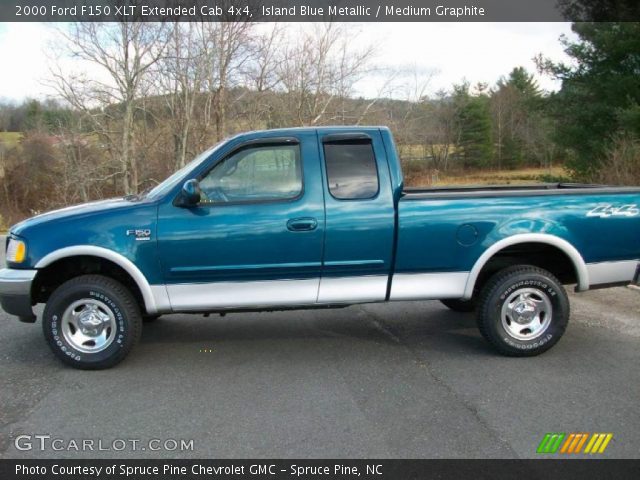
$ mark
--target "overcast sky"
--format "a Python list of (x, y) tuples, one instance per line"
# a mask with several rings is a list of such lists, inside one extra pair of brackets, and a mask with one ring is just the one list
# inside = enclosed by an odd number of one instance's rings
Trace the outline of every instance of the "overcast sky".
[[(377, 44), (377, 53), (373, 63), (382, 70), (417, 71), (422, 79), (430, 76), (427, 93), (450, 89), (451, 85), (465, 79), (474, 84), (481, 81), (493, 84), (515, 66), (523, 66), (535, 74), (535, 67), (532, 58), (539, 53), (556, 60), (567, 60), (558, 38), (563, 34), (573, 37), (569, 23), (365, 23), (348, 25), (353, 29), (355, 41), (361, 44), (372, 43)], [(42, 84), (48, 74), (49, 55), (45, 52), (55, 35), (50, 25), (33, 23), (0, 23), (0, 63), (2, 70), (0, 77), (0, 98), (18, 100), (28, 97), (42, 98), (52, 93)], [(376, 96), (384, 82), (382, 75), (371, 75), (358, 83), (356, 93), (365, 96)], [(560, 86), (550, 79), (536, 75), (539, 83), (545, 90), (555, 90)], [(396, 80), (396, 85), (406, 85), (408, 89), (415, 82), (407, 77)], [(397, 86), (392, 93), (399, 98), (406, 94), (402, 86)], [(309, 28), (310, 24), (295, 24), (291, 28)]]

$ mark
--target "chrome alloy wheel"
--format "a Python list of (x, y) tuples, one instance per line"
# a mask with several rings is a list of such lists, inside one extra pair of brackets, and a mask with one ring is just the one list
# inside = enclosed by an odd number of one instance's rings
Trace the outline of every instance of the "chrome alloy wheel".
[(551, 301), (546, 293), (536, 288), (523, 288), (512, 293), (502, 305), (501, 316), (502, 325), (505, 331), (512, 337), (518, 340), (527, 341), (538, 337), (544, 333), (550, 325), (552, 318), (552, 308)]
[(116, 335), (116, 322), (114, 313), (107, 305), (100, 301), (93, 299), (81, 299), (71, 304), (65, 311), (62, 317), (61, 326), (64, 338), (73, 348), (84, 353), (98, 353), (110, 346)]

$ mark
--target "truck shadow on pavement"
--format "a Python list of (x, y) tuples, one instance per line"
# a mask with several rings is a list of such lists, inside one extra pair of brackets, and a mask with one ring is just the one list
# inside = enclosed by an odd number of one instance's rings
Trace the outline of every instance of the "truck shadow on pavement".
[[(141, 340), (121, 366), (139, 362), (157, 361), (159, 355), (167, 359), (189, 357), (194, 353), (232, 352), (235, 358), (242, 358), (245, 351), (247, 359), (278, 349), (287, 351), (292, 360), (305, 361), (305, 356), (310, 349), (322, 348), (342, 357), (358, 357), (363, 350), (380, 348), (389, 349), (410, 349), (417, 353), (490, 357), (498, 356), (482, 338), (476, 328), (474, 315), (457, 313), (444, 309), (434, 302), (420, 302), (433, 305), (425, 311), (408, 303), (402, 308), (380, 305), (352, 306), (344, 309), (251, 313), (230, 313), (223, 317), (216, 315), (166, 315), (151, 323), (144, 324)], [(15, 322), (6, 326), (13, 332), (13, 340), (5, 344), (2, 352), (7, 366), (11, 364), (22, 369), (66, 370), (67, 368), (55, 359), (42, 336), (41, 312), (38, 308), (38, 322), (33, 325), (25, 325)], [(150, 367), (155, 363), (146, 363)]]
[(463, 350), (468, 354), (483, 355), (495, 355), (477, 331), (474, 315), (451, 312), (440, 308), (435, 311), (425, 312), (402, 311), (402, 316), (376, 306), (354, 306), (343, 309), (295, 311), (260, 313), (230, 313), (223, 317), (216, 314), (208, 317), (201, 315), (167, 315), (143, 327), (141, 345), (151, 347), (156, 344), (169, 344), (173, 343), (202, 345), (205, 350), (210, 346), (220, 346), (224, 344), (255, 343), (264, 342), (267, 349), (273, 341), (292, 344), (297, 341), (318, 340), (333, 342), (345, 348), (351, 348), (347, 342), (371, 342), (383, 345), (456, 352)]

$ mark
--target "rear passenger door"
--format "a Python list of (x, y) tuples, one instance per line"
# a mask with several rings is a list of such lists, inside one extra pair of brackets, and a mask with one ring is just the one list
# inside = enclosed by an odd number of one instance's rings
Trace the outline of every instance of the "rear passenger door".
[(318, 303), (341, 303), (379, 301), (386, 299), (388, 279), (392, 263), (395, 215), (389, 168), (382, 138), (378, 129), (371, 129), (352, 131), (341, 129), (319, 129), (318, 134), (322, 160), (323, 180), (325, 191), (326, 228), (322, 272), (318, 297)]

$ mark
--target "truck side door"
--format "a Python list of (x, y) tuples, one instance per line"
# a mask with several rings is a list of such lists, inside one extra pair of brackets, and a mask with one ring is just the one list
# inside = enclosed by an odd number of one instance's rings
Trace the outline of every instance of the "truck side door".
[(323, 170), (322, 174), (325, 191), (326, 227), (323, 266), (318, 299), (318, 303), (342, 303), (378, 301), (385, 301), (392, 261), (395, 221), (395, 212), (390, 175), (384, 144), (379, 129), (371, 128), (351, 131), (343, 129), (319, 129), (318, 133)]
[(204, 311), (217, 308), (256, 307), (275, 305), (303, 305), (315, 303), (319, 286), (324, 228), (324, 207), (316, 136), (314, 131), (301, 131), (288, 138), (256, 138), (237, 146), (198, 178), (202, 192), (200, 203), (195, 207), (181, 208), (170, 202), (160, 206), (158, 226), (159, 253), (167, 291), (173, 310), (188, 311)]

